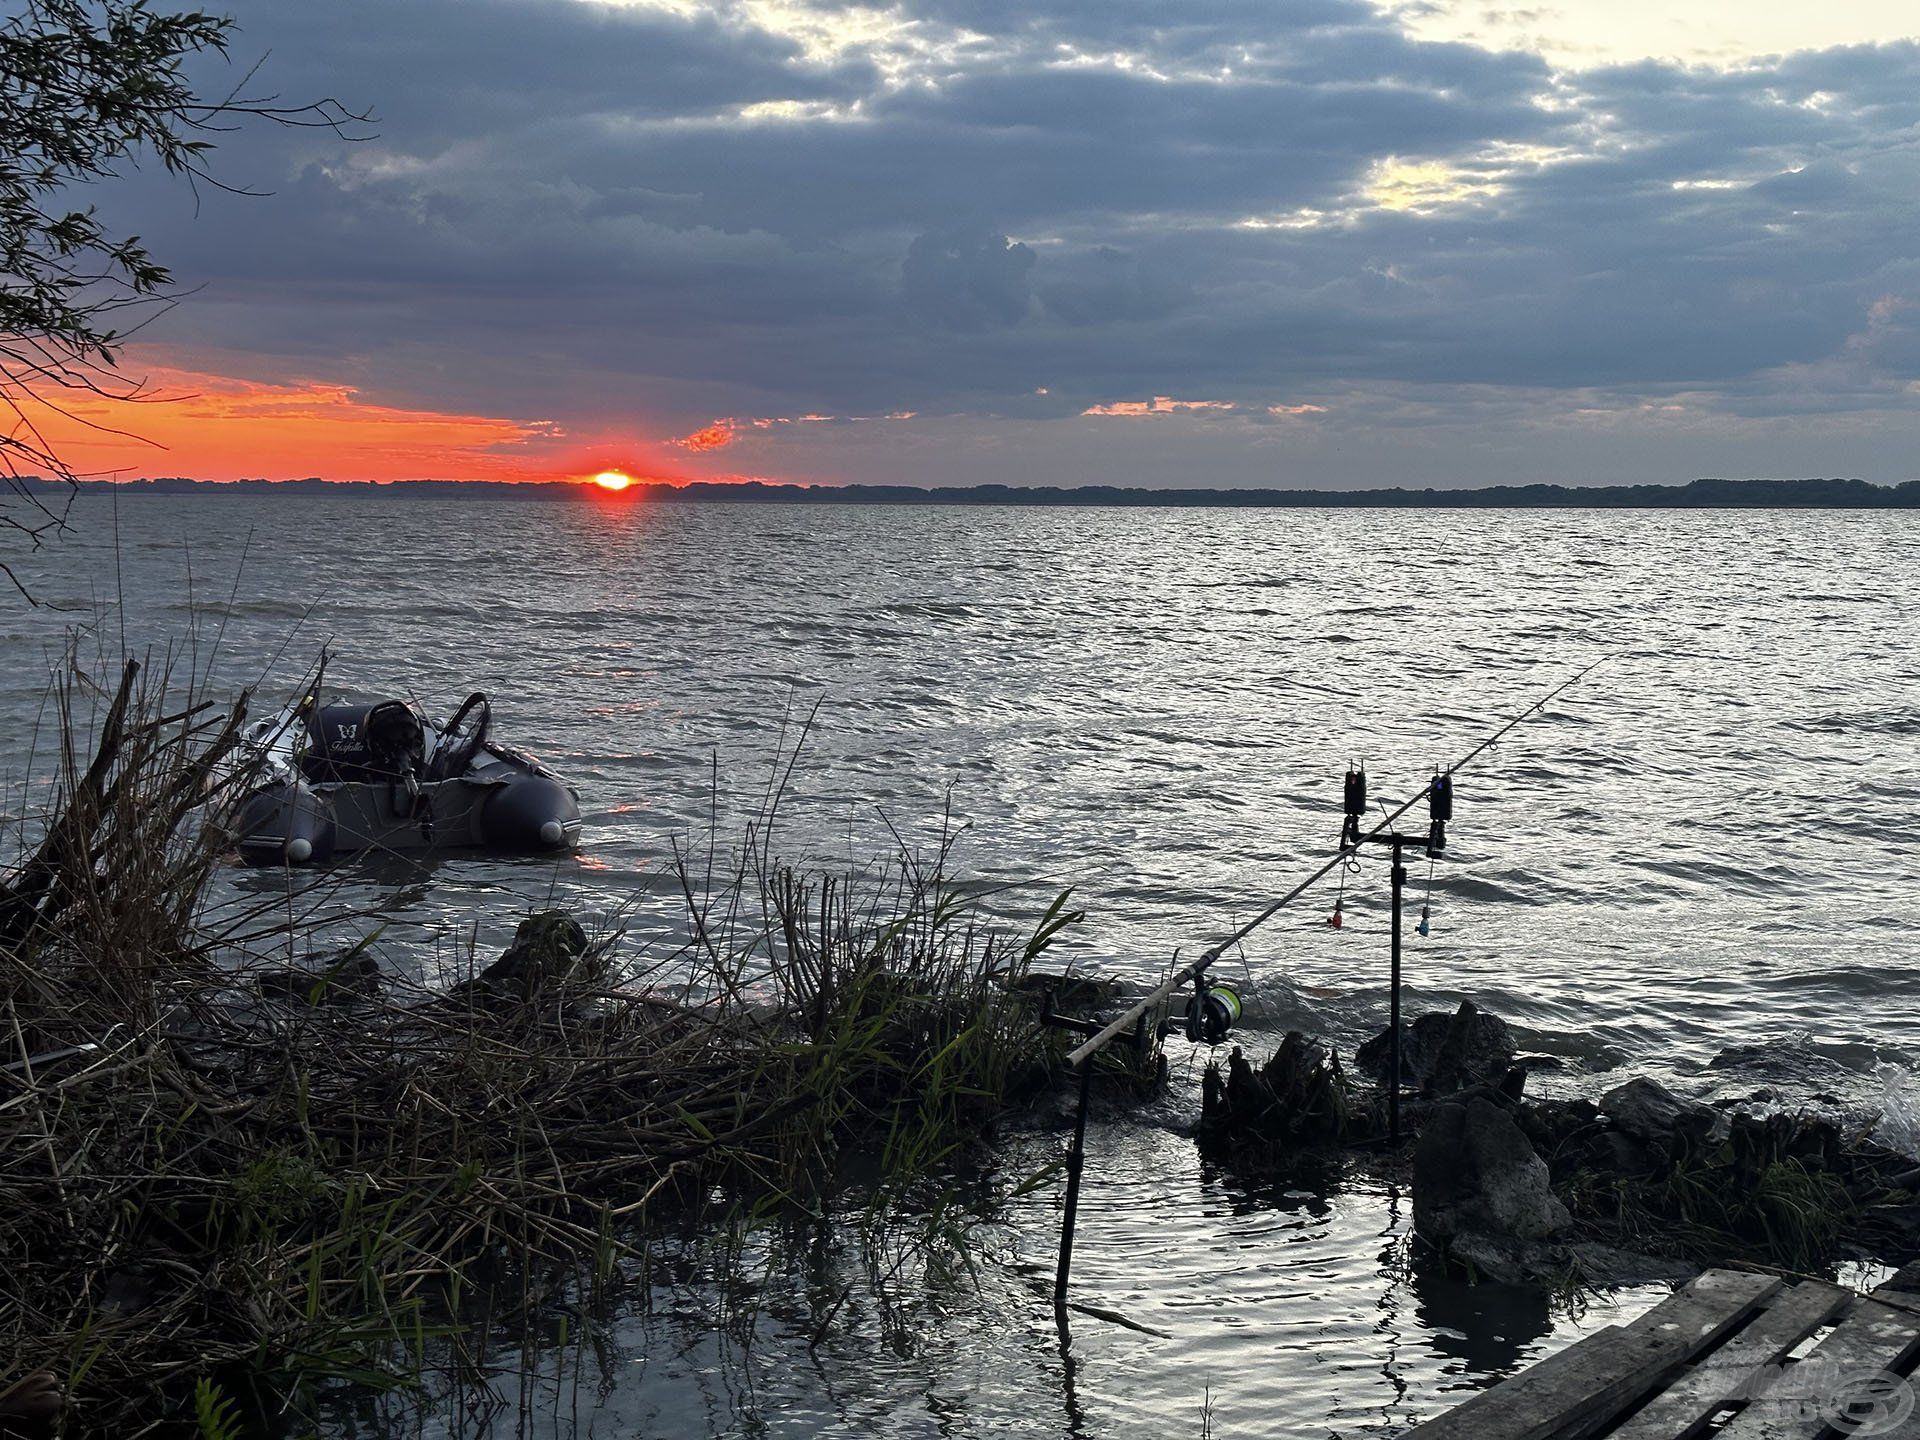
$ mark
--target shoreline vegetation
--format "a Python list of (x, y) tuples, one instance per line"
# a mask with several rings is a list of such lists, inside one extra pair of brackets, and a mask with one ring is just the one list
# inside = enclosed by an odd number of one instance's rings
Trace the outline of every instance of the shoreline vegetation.
[(218, 704), (128, 662), (115, 677), (71, 665), (51, 701), (58, 751), (48, 811), (13, 834), (21, 857), (0, 889), (0, 1266), (0, 1435), (309, 1433), (319, 1393), (342, 1382), (371, 1391), (484, 1390), (492, 1353), (538, 1331), (558, 1298), (649, 1286), (649, 1252), (667, 1227), (693, 1225), (722, 1241), (782, 1213), (819, 1215), (850, 1202), (885, 1252), (963, 1248), (944, 1181), (1016, 1097), (1045, 1087), (1058, 1058), (1037, 1036), (1027, 970), (1076, 915), (1063, 894), (1024, 936), (986, 925), (948, 872), (952, 839), (843, 874), (788, 868), (773, 848), (778, 782), (738, 847), (682, 850), (676, 870), (685, 938), (668, 952), (626, 956), (618, 918), (595, 933), (557, 910), (525, 918), (509, 951), (448, 988), (424, 987), (379, 962), (378, 932), (329, 955), (310, 955), (302, 936), (326, 889), (215, 898), (229, 847), (207, 810), (244, 793), (251, 777), (232, 764), (245, 704)]
[(1388, 488), (1349, 490), (1291, 489), (1137, 488), (1094, 485), (1068, 487), (991, 484), (957, 487), (855, 484), (843, 485), (771, 483), (762, 481), (665, 483), (640, 480), (613, 498), (589, 485), (566, 481), (516, 483), (454, 480), (336, 481), (317, 478), (220, 482), (166, 477), (124, 481), (85, 480), (70, 489), (63, 481), (27, 480), (19, 483), (50, 494), (267, 496), (374, 495), (394, 499), (470, 498), (504, 500), (691, 503), (1216, 508), (1752, 509), (1920, 509), (1920, 479), (1885, 486), (1858, 479), (1698, 479), (1686, 484), (1580, 485), (1540, 484), (1449, 489)]

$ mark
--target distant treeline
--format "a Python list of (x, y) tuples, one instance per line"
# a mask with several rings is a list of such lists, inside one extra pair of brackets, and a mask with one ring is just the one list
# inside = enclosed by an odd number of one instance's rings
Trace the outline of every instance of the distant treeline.
[[(1026, 487), (997, 484), (928, 488), (899, 485), (810, 485), (746, 482), (640, 483), (615, 496), (586, 485), (560, 482), (531, 483), (425, 480), (384, 483), (319, 480), (208, 482), (184, 478), (159, 478), (124, 482), (84, 481), (78, 487), (82, 493), (249, 495), (373, 494), (408, 499), (460, 497), (494, 500), (626, 500), (752, 504), (804, 503), (1184, 507), (1761, 508), (1882, 509), (1920, 508), (1920, 480), (1887, 487), (1856, 479), (1750, 480), (1701, 479), (1682, 485), (1573, 486), (1550, 484), (1453, 489), (1399, 487), (1361, 490), (1130, 488), (1103, 485)], [(59, 483), (28, 480), (22, 483), (57, 491)]]

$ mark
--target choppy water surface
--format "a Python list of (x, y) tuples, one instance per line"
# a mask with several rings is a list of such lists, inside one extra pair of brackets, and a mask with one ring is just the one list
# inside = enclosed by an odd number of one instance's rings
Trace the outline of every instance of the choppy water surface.
[[(639, 944), (674, 918), (660, 872), (672, 839), (704, 832), (717, 756), (722, 831), (756, 801), (776, 746), (816, 713), (782, 823), (787, 855), (834, 864), (936, 833), (945, 805), (968, 824), (961, 867), (1008, 889), (991, 903), (1017, 917), (1072, 883), (1089, 917), (1070, 947), (1077, 963), (1154, 979), (1177, 945), (1192, 954), (1330, 852), (1348, 756), (1366, 758), (1379, 794), (1396, 797), (1573, 669), (1606, 651), (1618, 657), (1460, 779), (1453, 849), (1432, 875), (1434, 933), (1407, 957), (1414, 1011), (1470, 997), (1516, 1024), (1524, 1047), (1564, 1058), (1545, 1086), (1596, 1090), (1627, 1065), (1701, 1092), (1871, 1105), (1916, 1057), (1920, 833), (1920, 520), (1900, 514), (775, 508), (195, 497), (121, 500), (79, 503), (80, 536), (18, 568), (48, 608), (5, 611), (0, 709), (13, 737), (0, 766), (17, 786), (60, 625), (98, 622), (136, 646), (221, 634), (217, 675), (291, 685), (325, 639), (342, 683), (415, 695), (442, 714), (474, 687), (493, 694), (497, 733), (537, 751), (582, 786), (588, 844), (564, 864), (460, 859), (424, 869), (351, 871), (330, 905), (381, 911), (406, 962), (432, 968), (474, 934), (483, 953), (510, 934), (516, 906), (553, 897), (588, 912), (633, 905)], [(1392, 1433), (1477, 1385), (1651, 1300), (1639, 1293), (1576, 1321), (1536, 1297), (1440, 1285), (1405, 1266), (1406, 1199), (1334, 1177), (1254, 1189), (1202, 1166), (1186, 1133), (1197, 1087), (1177, 1068), (1175, 1094), (1145, 1121), (1096, 1125), (1076, 1266), (1081, 1298), (1121, 1310), (1160, 1335), (1085, 1321), (1066, 1354), (1028, 1269), (1049, 1262), (1057, 1196), (1029, 1197), (994, 1231), (977, 1283), (931, 1299), (901, 1329), (872, 1316), (809, 1352), (813, 1321), (774, 1286), (744, 1348), (663, 1307), (613, 1316), (611, 1361), (545, 1416), (557, 1434), (810, 1434), (1359, 1435)], [(1332, 893), (1276, 920), (1221, 972), (1245, 980), (1255, 1048), (1298, 1025), (1350, 1045), (1385, 1012), (1384, 864), (1349, 879), (1344, 930), (1322, 924)], [(1055, 1136), (1017, 1138), (1008, 1164), (1043, 1159)]]

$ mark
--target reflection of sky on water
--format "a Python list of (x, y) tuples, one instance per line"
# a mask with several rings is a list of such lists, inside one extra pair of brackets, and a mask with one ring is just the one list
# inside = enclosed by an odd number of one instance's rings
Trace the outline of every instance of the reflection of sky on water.
[[(1408, 1259), (1410, 1213), (1405, 1197), (1327, 1165), (1252, 1186), (1198, 1163), (1190, 1139), (1166, 1129), (1117, 1122), (1095, 1128), (1075, 1254), (1074, 1298), (1131, 1324), (1073, 1312), (1063, 1336), (1049, 1298), (1059, 1196), (1044, 1193), (1002, 1209), (973, 1235), (977, 1284), (942, 1278), (926, 1286), (911, 1263), (883, 1302), (846, 1227), (771, 1224), (746, 1241), (748, 1285), (718, 1289), (713, 1251), (654, 1260), (651, 1308), (626, 1300), (600, 1313), (594, 1342), (530, 1357), (536, 1374), (524, 1433), (601, 1434), (1146, 1436), (1202, 1433), (1203, 1412), (1215, 1435), (1305, 1436), (1391, 1434), (1594, 1328), (1632, 1318), (1662, 1293), (1649, 1287), (1573, 1313), (1536, 1290), (1462, 1284)], [(1052, 1137), (1028, 1133), (1003, 1151), (1000, 1186), (1049, 1155)], [(520, 1400), (517, 1378), (497, 1391), (511, 1418)], [(516, 1433), (508, 1418), (495, 1417), (493, 1434)], [(428, 1435), (478, 1432), (428, 1425)]]

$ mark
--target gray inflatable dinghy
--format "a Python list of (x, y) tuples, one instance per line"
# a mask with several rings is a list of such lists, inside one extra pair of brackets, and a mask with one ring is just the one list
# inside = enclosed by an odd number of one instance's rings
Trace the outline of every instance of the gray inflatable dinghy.
[(530, 755), (491, 739), (489, 701), (479, 692), (469, 696), (445, 725), (435, 725), (412, 702), (396, 699), (318, 705), (312, 696), (246, 728), (242, 761), (260, 780), (235, 805), (231, 829), (242, 861), (256, 865), (321, 864), (339, 854), (369, 850), (412, 851), (472, 846), (503, 853), (558, 851), (577, 846), (581, 824), (577, 792)]

